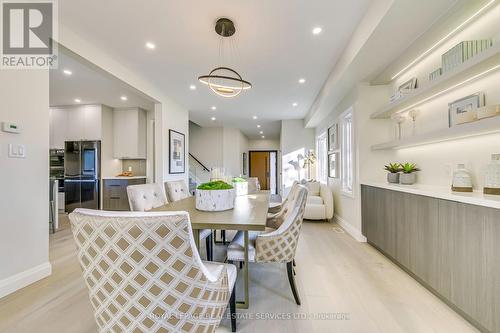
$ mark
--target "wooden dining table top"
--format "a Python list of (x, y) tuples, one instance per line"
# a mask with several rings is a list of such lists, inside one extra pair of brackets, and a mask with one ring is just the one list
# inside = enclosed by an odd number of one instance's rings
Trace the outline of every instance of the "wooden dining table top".
[(235, 230), (260, 231), (264, 231), (266, 226), (267, 216), (269, 205), (270, 191), (259, 191), (261, 192), (236, 197), (233, 209), (224, 211), (215, 212), (201, 211), (196, 209), (195, 200), (194, 196), (174, 202), (153, 209), (150, 211), (185, 211), (189, 213), (191, 224), (193, 229)]

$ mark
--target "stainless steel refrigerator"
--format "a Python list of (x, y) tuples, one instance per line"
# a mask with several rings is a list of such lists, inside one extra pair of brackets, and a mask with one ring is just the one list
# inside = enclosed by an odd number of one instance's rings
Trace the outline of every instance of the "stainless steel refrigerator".
[(64, 166), (65, 211), (69, 213), (78, 208), (100, 209), (100, 177), (101, 145), (100, 141), (65, 141)]

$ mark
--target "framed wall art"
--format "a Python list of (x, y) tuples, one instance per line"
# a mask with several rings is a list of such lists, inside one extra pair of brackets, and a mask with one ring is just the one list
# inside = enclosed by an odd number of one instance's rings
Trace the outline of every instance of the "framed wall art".
[(334, 151), (339, 149), (338, 140), (338, 125), (337, 123), (328, 128), (328, 151)]
[(186, 156), (185, 155), (185, 135), (179, 132), (173, 130), (169, 130), (169, 174), (180, 174), (185, 173)]
[(339, 154), (340, 153), (336, 152), (328, 155), (328, 177), (331, 178), (338, 178), (339, 176), (338, 164), (339, 160)]

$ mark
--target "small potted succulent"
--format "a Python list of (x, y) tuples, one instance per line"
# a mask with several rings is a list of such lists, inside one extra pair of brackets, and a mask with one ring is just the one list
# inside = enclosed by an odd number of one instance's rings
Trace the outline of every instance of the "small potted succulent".
[(213, 181), (199, 185), (196, 190), (196, 209), (204, 211), (220, 211), (229, 210), (234, 208), (235, 191), (233, 186), (221, 180)]
[(385, 170), (388, 171), (387, 178), (388, 183), (393, 183), (398, 184), (399, 182), (400, 176), (399, 172), (402, 171), (401, 164), (399, 163), (388, 163), (390, 164), (385, 166)]
[(407, 163), (401, 165), (401, 171), (403, 172), (400, 176), (400, 183), (404, 185), (411, 185), (415, 183), (416, 181), (416, 172), (421, 170), (417, 168), (416, 164), (407, 162)]
[(240, 177), (236, 177), (232, 179), (232, 184), (235, 190), (235, 195), (238, 196), (247, 195), (248, 193), (248, 183), (246, 179)]

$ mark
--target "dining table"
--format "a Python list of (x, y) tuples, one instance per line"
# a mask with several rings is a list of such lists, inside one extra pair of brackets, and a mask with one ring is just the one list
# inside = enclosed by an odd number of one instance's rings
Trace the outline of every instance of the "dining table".
[(229, 230), (242, 231), (244, 234), (244, 264), (243, 268), (244, 290), (244, 301), (237, 301), (237, 308), (249, 309), (249, 256), (248, 252), (249, 246), (249, 231), (264, 231), (266, 227), (267, 216), (270, 198), (270, 191), (259, 191), (255, 193), (235, 197), (233, 209), (222, 211), (204, 211), (196, 209), (196, 198), (192, 196), (152, 209), (151, 211), (183, 211), (188, 212), (196, 245), (199, 250), (199, 231), (203, 229), (220, 230)]

